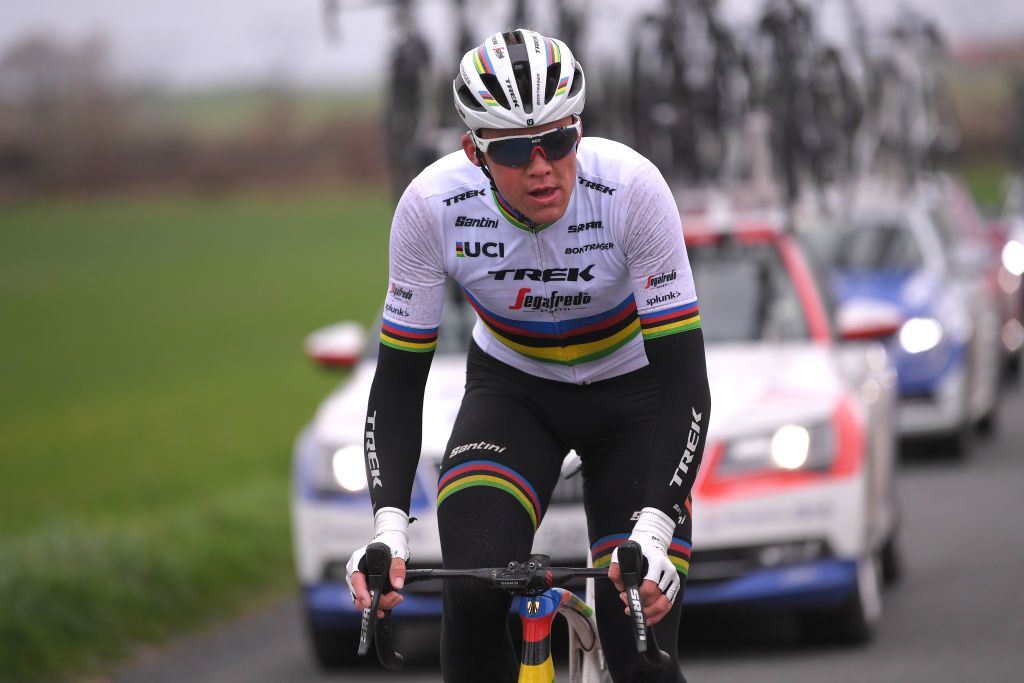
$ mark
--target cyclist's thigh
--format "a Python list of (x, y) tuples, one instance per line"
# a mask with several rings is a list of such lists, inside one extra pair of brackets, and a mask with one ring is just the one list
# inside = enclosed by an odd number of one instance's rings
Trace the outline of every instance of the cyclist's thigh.
[[(438, 487), (438, 519), (444, 567), (451, 568), (503, 566), (512, 559), (524, 561), (530, 553), (534, 534), (559, 474), (566, 448), (547, 431), (528, 404), (501, 384), (471, 378), (443, 460)], [(497, 589), (468, 582), (446, 583), (443, 590), (442, 669), (446, 681), (514, 681), (518, 667), (507, 626), (510, 597)]]
[(438, 516), (445, 567), (490, 566), (495, 562), (503, 564), (513, 559), (524, 560), (530, 553), (533, 535), (540, 522), (559, 474), (562, 461), (568, 449), (555, 438), (537, 418), (533, 410), (519, 398), (489, 384), (475, 385), (471, 379), (442, 462), (438, 491)]

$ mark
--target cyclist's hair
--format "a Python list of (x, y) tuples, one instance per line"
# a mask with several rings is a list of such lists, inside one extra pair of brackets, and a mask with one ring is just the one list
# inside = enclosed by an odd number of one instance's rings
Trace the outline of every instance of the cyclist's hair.
[(585, 100), (585, 81), (582, 68), (564, 42), (524, 29), (492, 34), (479, 46), (469, 51), (461, 60), (459, 75), (454, 79), (453, 90), (456, 109), (469, 128), (515, 128), (539, 125), (582, 112)]

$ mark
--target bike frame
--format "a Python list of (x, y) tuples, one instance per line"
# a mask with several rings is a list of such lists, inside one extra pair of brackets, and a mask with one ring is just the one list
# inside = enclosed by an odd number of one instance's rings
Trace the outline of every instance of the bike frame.
[(556, 680), (551, 654), (551, 628), (557, 614), (563, 614), (569, 626), (569, 683), (600, 683), (602, 671), (605, 667), (593, 608), (571, 591), (560, 588), (553, 588), (540, 595), (520, 598), (518, 613), (522, 623), (522, 652), (518, 683), (551, 683)]
[[(582, 568), (552, 567), (546, 555), (531, 555), (526, 564), (512, 561), (504, 568), (450, 569), (413, 569), (406, 572), (406, 585), (418, 580), (439, 579), (469, 579), (481, 581), (520, 598), (519, 611), (523, 627), (523, 651), (518, 679), (520, 683), (551, 683), (555, 680), (551, 652), (551, 624), (559, 611), (566, 617), (570, 630), (570, 678), (573, 683), (601, 683), (610, 679), (603, 660), (593, 607), (593, 580), (608, 579), (606, 570), (592, 567)], [(358, 653), (365, 656), (374, 640), (381, 664), (391, 670), (402, 669), (404, 659), (394, 648), (390, 609), (378, 619), (378, 602), (382, 593), (389, 589), (387, 578), (391, 563), (390, 549), (382, 543), (375, 542), (366, 546), (364, 559), (371, 606), (364, 608)], [(638, 543), (627, 541), (618, 546), (620, 571), (627, 598), (627, 605), (633, 625), (632, 634), (638, 657), (654, 668), (666, 668), (672, 657), (659, 649), (655, 635), (642, 610), (639, 586), (642, 580), (642, 553)], [(573, 578), (587, 578), (587, 602), (561, 587)]]

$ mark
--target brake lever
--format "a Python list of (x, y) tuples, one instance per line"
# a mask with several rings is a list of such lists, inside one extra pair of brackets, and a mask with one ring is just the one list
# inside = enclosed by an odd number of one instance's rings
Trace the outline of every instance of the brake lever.
[(368, 653), (371, 642), (376, 637), (376, 650), (381, 664), (391, 670), (400, 670), (404, 664), (404, 658), (394, 649), (391, 610), (385, 610), (383, 617), (378, 618), (377, 614), (380, 596), (392, 590), (388, 576), (391, 563), (390, 549), (384, 543), (372, 543), (366, 547), (365, 556), (367, 586), (371, 600), (370, 607), (363, 611), (360, 630), (360, 638), (357, 655), (365, 657)]
[(617, 557), (626, 594), (629, 611), (634, 623), (633, 634), (637, 651), (650, 666), (660, 669), (668, 667), (672, 658), (659, 648), (652, 627), (647, 624), (639, 589), (646, 568), (641, 565), (647, 563), (642, 554), (639, 544), (633, 541), (627, 541), (617, 547)]

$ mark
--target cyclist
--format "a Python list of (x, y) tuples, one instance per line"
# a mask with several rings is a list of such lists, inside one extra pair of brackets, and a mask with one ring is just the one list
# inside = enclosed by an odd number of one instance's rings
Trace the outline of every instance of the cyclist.
[[(437, 335), (446, 278), (455, 278), (478, 315), (468, 360), (466, 390), (441, 466), (437, 510), (444, 567), (500, 566), (511, 559), (525, 560), (568, 451), (574, 448), (581, 458), (590, 543), (596, 566), (608, 566), (612, 582), (598, 582), (596, 598), (600, 634), (614, 681), (683, 681), (675, 650), (690, 543), (690, 491), (703, 453), (710, 403), (700, 319), (677, 207), (664, 179), (653, 164), (623, 144), (581, 135), (585, 87), (583, 70), (564, 43), (524, 29), (492, 35), (463, 57), (453, 85), (455, 107), (467, 127), (461, 150), (436, 161), (409, 184), (396, 209), (390, 237), (390, 280), (382, 325), (380, 351), (365, 424), (367, 474), (375, 517), (375, 539), (387, 543), (395, 557), (390, 580), (400, 590), (407, 558), (410, 493), (420, 449), (423, 392)], [(515, 681), (518, 667), (506, 621), (510, 598), (489, 587), (444, 586), (441, 667), (445, 681)], [(626, 538), (639, 542), (649, 567), (641, 587), (644, 609), (661, 642), (671, 644), (672, 668), (657, 675), (639, 669), (613, 549)], [(359, 549), (348, 562), (349, 585), (357, 608), (370, 606)], [(389, 593), (379, 603), (386, 610), (401, 601), (401, 595)]]

